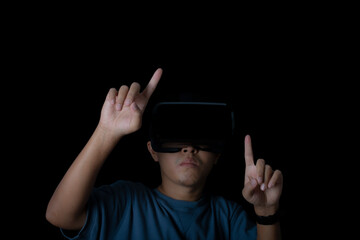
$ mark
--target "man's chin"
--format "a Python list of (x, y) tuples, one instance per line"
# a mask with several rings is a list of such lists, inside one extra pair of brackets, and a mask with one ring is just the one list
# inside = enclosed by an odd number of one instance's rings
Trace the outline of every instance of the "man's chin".
[(181, 184), (182, 185), (191, 188), (197, 188), (201, 186), (202, 186), (200, 179), (200, 177), (196, 174), (186, 174), (180, 177), (179, 181)]

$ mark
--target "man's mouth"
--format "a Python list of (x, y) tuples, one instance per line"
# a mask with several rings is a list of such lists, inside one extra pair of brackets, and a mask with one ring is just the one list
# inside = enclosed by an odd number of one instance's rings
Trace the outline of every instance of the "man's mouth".
[(186, 159), (179, 165), (182, 166), (193, 167), (197, 167), (200, 165), (197, 163), (198, 162), (192, 159)]

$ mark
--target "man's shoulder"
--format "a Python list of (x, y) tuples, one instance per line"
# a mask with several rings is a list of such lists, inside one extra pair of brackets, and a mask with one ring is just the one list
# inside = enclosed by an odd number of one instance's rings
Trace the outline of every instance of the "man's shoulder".
[(127, 180), (117, 180), (109, 184), (104, 184), (99, 186), (95, 188), (95, 192), (107, 192), (111, 193), (118, 192), (124, 192), (124, 191), (128, 192), (141, 191), (146, 191), (151, 189), (144, 184), (140, 182), (138, 182)]
[(129, 186), (138, 186), (145, 187), (145, 185), (141, 182), (127, 180), (119, 179), (115, 181), (111, 184), (109, 185), (116, 186), (124, 186), (122, 185)]
[(126, 180), (117, 180), (111, 184), (109, 185), (113, 188), (125, 188), (137, 190), (149, 190), (150, 188), (143, 183), (141, 182)]
[(92, 194), (95, 198), (108, 199), (112, 199), (111, 202), (115, 199), (127, 201), (130, 200), (132, 201), (136, 199), (146, 199), (150, 198), (153, 194), (151, 188), (147, 186), (143, 183), (134, 181), (126, 180), (117, 180), (109, 184), (105, 184), (101, 185), (93, 190)]
[(215, 210), (216, 214), (221, 217), (225, 217), (228, 219), (246, 219), (248, 214), (246, 209), (241, 202), (224, 196), (218, 195), (215, 195), (211, 196), (211, 208)]
[(210, 195), (210, 199), (211, 203), (217, 207), (218, 207), (226, 209), (243, 209), (243, 208), (240, 202), (221, 195), (217, 195), (213, 194), (214, 195)]

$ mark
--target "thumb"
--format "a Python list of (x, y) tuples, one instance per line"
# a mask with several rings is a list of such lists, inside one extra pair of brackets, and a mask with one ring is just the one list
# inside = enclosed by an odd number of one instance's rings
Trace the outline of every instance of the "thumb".
[(141, 110), (138, 105), (134, 102), (133, 102), (130, 107), (131, 107), (131, 108), (134, 112), (141, 113)]
[(257, 179), (251, 178), (250, 177), (249, 181), (247, 181), (244, 185), (244, 187), (242, 191), (243, 197), (248, 201), (250, 200), (253, 195), (255, 190), (258, 185), (257, 181), (255, 180)]

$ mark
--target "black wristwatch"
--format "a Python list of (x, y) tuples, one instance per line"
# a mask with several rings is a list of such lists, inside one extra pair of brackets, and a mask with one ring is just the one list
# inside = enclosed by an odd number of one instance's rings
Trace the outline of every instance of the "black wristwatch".
[(265, 225), (270, 225), (274, 224), (278, 222), (280, 217), (279, 211), (278, 210), (275, 214), (267, 216), (259, 216), (255, 214), (255, 219), (258, 224)]

